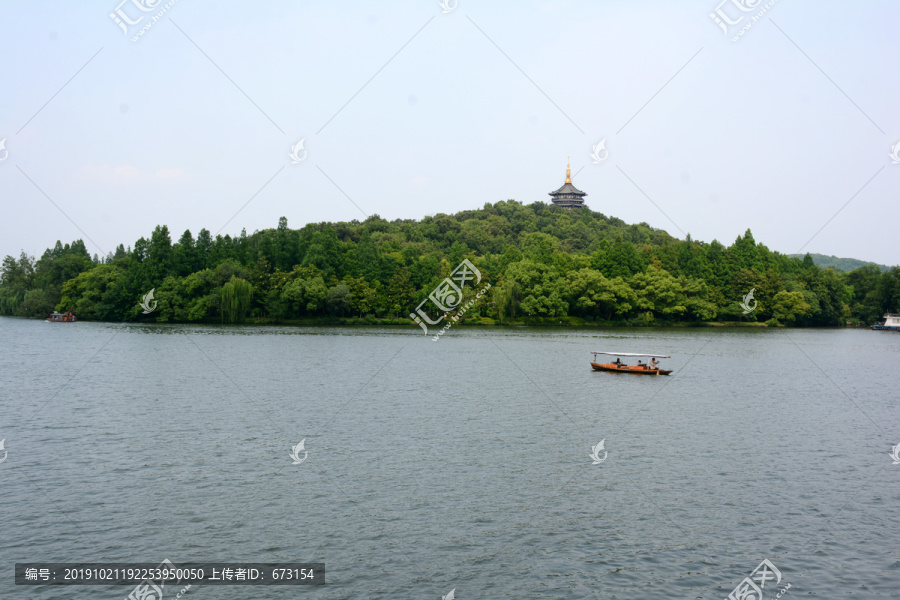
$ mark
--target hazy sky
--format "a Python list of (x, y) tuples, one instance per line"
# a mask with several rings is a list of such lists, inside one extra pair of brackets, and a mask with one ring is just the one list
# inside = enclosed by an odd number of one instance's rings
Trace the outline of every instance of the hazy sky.
[[(899, 2), (839, 2), (732, 0), (555, 2), (450, 0), (445, 14), (437, 0), (342, 2), (307, 1), (257, 2), (178, 0), (135, 42), (131, 40), (168, 2), (142, 0), (155, 8), (143, 13), (139, 0), (87, 2), (15, 2), (1, 1), (0, 138), (6, 140), (0, 155), (0, 254), (39, 253), (56, 242), (84, 238), (91, 252), (104, 254), (167, 223), (175, 240), (186, 229), (236, 234), (275, 226), (283, 214), (294, 228), (309, 222), (361, 219), (376, 213), (388, 219), (451, 213), (502, 200), (543, 201), (563, 182), (567, 156), (571, 156), (574, 179), (592, 209), (631, 222), (645, 221), (676, 236), (729, 243), (749, 227), (757, 240), (780, 252), (810, 251), (897, 265), (900, 168), (888, 155), (900, 139)], [(596, 165), (589, 153), (604, 138), (608, 156)], [(734, 24), (724, 33), (709, 15), (717, 10)], [(132, 22), (126, 33), (109, 15), (117, 10)], [(292, 165), (291, 148), (303, 138), (302, 161)], [(753, 24), (736, 42), (731, 40), (748, 22)]]

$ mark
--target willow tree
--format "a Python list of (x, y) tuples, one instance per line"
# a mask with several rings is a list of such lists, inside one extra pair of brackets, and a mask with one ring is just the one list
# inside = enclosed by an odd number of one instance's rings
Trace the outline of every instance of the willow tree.
[(516, 313), (522, 296), (521, 289), (517, 281), (513, 279), (504, 282), (498, 286), (493, 296), (495, 305), (500, 322), (502, 323), (505, 317), (515, 318)]
[(240, 322), (248, 311), (253, 292), (253, 288), (251, 284), (245, 280), (232, 275), (231, 279), (223, 285), (220, 292), (221, 302), (221, 314), (223, 322), (234, 323)]

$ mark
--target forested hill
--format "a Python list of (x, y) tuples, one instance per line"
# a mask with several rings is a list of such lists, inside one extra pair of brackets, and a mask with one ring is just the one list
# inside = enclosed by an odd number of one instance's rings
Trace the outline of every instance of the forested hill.
[[(891, 267), (872, 262), (864, 261), (852, 258), (844, 258), (833, 256), (811, 253), (810, 255), (814, 263), (823, 268), (833, 268), (838, 271), (847, 272), (866, 266), (875, 266), (879, 268), (883, 271), (887, 271)], [(791, 255), (789, 256), (803, 258), (803, 255)]]
[[(634, 225), (585, 209), (571, 211), (539, 202), (528, 206), (509, 200), (456, 214), (388, 222), (375, 215), (362, 222), (318, 223), (293, 231), (283, 217), (276, 228), (237, 236), (213, 236), (205, 228), (195, 236), (187, 230), (174, 243), (165, 224), (127, 248), (123, 244), (107, 257), (90, 256), (82, 240), (48, 249), (40, 258), (6, 256), (0, 274), (0, 314), (43, 317), (53, 310), (74, 311), (82, 319), (179, 321), (282, 321), (295, 319), (343, 322), (411, 322), (409, 315), (464, 258), (469, 258), (492, 288), (468, 309), (463, 320), (482, 323), (615, 322), (635, 324), (751, 320), (800, 325), (839, 325), (850, 319), (870, 322), (889, 310), (900, 311), (900, 267), (883, 273), (876, 267), (865, 267), (846, 274), (818, 268), (809, 256), (794, 259), (757, 244), (749, 230), (729, 245), (677, 239), (644, 223)], [(740, 303), (752, 288), (754, 310), (746, 315)], [(142, 308), (138, 303), (153, 289), (155, 297)], [(474, 298), (475, 288), (468, 287), (465, 301)], [(428, 301), (424, 310), (437, 313)]]

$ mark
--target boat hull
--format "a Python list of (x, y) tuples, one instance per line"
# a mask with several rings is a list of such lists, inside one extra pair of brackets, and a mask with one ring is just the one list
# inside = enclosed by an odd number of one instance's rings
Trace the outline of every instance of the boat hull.
[(604, 364), (591, 362), (591, 365), (594, 370), (621, 373), (627, 373), (643, 375), (668, 375), (673, 371), (669, 370), (642, 368), (636, 366), (620, 367), (614, 364)]

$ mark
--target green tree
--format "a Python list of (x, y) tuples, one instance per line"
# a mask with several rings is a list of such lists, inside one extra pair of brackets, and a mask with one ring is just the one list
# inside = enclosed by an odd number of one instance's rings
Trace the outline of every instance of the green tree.
[(493, 299), (499, 320), (502, 322), (506, 317), (514, 318), (519, 308), (521, 301), (521, 289), (518, 283), (514, 279), (500, 284), (493, 290)]
[(567, 315), (568, 304), (565, 300), (565, 280), (561, 279), (554, 269), (544, 264), (525, 259), (509, 266), (506, 272), (504, 281), (510, 284), (516, 284), (520, 291), (522, 299), (519, 305), (522, 311), (528, 315), (557, 317)]
[(415, 306), (415, 289), (412, 287), (410, 274), (408, 269), (404, 267), (398, 270), (392, 277), (388, 285), (386, 292), (386, 296), (388, 312), (396, 317), (410, 313)]
[(628, 278), (633, 275), (644, 271), (647, 266), (647, 261), (639, 255), (633, 243), (623, 240), (621, 236), (617, 236), (614, 242), (607, 251), (602, 247), (595, 254), (592, 261), (592, 266), (609, 278), (618, 277)]
[(598, 315), (608, 320), (614, 315), (620, 316), (630, 314), (637, 301), (637, 297), (633, 289), (620, 277), (609, 279), (596, 270), (585, 268), (578, 271), (569, 273), (567, 279), (567, 287), (570, 293), (569, 303), (575, 313), (584, 316)]
[(82, 273), (66, 282), (62, 287), (61, 298), (56, 308), (62, 312), (73, 311), (81, 318), (94, 320), (107, 319), (112, 316), (111, 308), (104, 301), (104, 295), (112, 284), (124, 277), (124, 271), (115, 265), (101, 264), (90, 270)]
[(377, 294), (377, 288), (372, 286), (363, 278), (359, 278), (345, 277), (344, 282), (348, 287), (350, 294), (351, 309), (358, 313), (359, 317), (370, 314), (374, 311)]
[[(20, 309), (26, 294), (32, 288), (34, 275), (34, 259), (22, 252), (18, 261), (8, 254), (3, 260), (0, 270), (0, 314), (7, 315), (21, 314)], [(54, 304), (51, 297), (50, 307)]]
[(25, 292), (24, 296), (16, 314), (20, 316), (45, 318), (54, 308), (54, 303), (57, 297), (56, 294), (44, 289), (33, 289)]
[(811, 306), (806, 302), (802, 292), (797, 292), (779, 291), (774, 297), (773, 302), (772, 317), (778, 321), (784, 323), (791, 323), (808, 312)]
[(896, 266), (882, 274), (877, 286), (876, 293), (881, 309), (879, 312), (888, 312), (895, 313), (900, 312), (900, 266)]
[(880, 318), (884, 312), (879, 292), (879, 285), (882, 279), (882, 271), (878, 266), (868, 265), (856, 269), (848, 273), (845, 277), (845, 281), (852, 288), (851, 305), (851, 316), (865, 323), (871, 323)]
[(201, 268), (197, 250), (193, 237), (190, 230), (185, 230), (178, 242), (173, 249), (173, 260), (175, 273), (181, 276), (185, 276), (198, 270)]
[(323, 308), (327, 294), (327, 288), (321, 276), (310, 276), (306, 277), (298, 277), (284, 285), (282, 295), (293, 315), (312, 314)]
[(352, 306), (350, 289), (348, 285), (342, 283), (329, 289), (326, 296), (326, 305), (332, 314), (343, 316), (350, 310)]
[(230, 280), (222, 286), (220, 293), (221, 301), (221, 309), (222, 321), (230, 323), (237, 323), (242, 321), (249, 308), (253, 293), (253, 289), (251, 284), (245, 280), (232, 276)]

